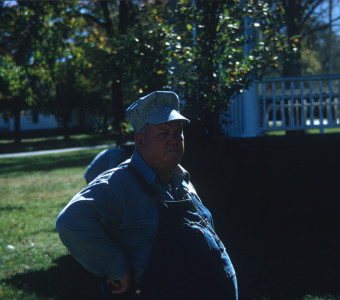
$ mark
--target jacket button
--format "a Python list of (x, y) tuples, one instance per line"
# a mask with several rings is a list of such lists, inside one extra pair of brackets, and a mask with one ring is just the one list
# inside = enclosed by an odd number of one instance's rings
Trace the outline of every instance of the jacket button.
[(136, 291), (136, 294), (140, 294), (141, 292), (140, 288), (139, 290), (138, 288)]

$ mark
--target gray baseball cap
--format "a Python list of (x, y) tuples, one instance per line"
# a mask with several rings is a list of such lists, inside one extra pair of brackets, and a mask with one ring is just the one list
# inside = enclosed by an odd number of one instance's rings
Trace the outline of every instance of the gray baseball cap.
[(148, 123), (153, 124), (161, 124), (172, 121), (177, 120), (181, 120), (186, 123), (189, 123), (190, 121), (179, 113), (179, 99), (177, 94), (171, 91), (157, 91), (140, 98), (128, 107), (126, 111), (127, 119), (132, 125), (135, 132), (139, 132), (141, 128)]

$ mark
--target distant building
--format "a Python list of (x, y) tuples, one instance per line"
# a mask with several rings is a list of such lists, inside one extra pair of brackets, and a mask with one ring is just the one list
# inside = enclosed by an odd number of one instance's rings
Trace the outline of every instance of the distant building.
[[(58, 123), (53, 115), (46, 115), (40, 114), (35, 118), (33, 118), (31, 114), (28, 112), (22, 112), (20, 122), (20, 129), (23, 131), (31, 130), (50, 129), (54, 129), (58, 128)], [(10, 118), (7, 122), (1, 118), (0, 119), (0, 131), (2, 131), (13, 132), (15, 127), (14, 122), (14, 118)]]
[[(22, 111), (20, 121), (20, 131), (50, 130), (58, 129), (62, 128), (62, 124), (57, 121), (56, 117), (52, 114), (42, 114), (34, 115), (29, 111)], [(0, 132), (14, 132), (15, 128), (15, 123), (13, 117), (5, 121), (4, 119), (0, 117)], [(71, 120), (68, 125), (69, 128), (75, 128), (81, 126), (80, 115), (76, 112), (72, 112)], [(95, 119), (92, 115), (86, 114), (84, 124), (86, 126), (94, 123)]]

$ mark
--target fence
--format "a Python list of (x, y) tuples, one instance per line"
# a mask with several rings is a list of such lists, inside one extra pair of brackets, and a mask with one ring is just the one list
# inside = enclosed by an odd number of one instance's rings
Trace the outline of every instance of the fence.
[[(267, 131), (273, 131), (282, 130), (286, 131), (295, 130), (319, 129), (322, 134), (325, 128), (331, 128), (340, 127), (340, 75), (331, 75), (327, 76), (278, 78), (270, 78), (259, 81), (254, 86), (256, 93), (250, 93), (252, 99), (247, 100), (258, 102), (257, 109), (252, 109), (251, 113), (259, 115), (257, 119), (260, 124), (254, 124), (256, 131), (253, 135), (260, 135)], [(246, 111), (247, 95), (239, 95), (232, 100), (229, 110), (229, 123), (226, 130), (231, 137), (238, 137), (243, 136), (245, 124), (244, 116)]]
[(340, 127), (339, 112), (340, 105), (339, 98), (339, 91), (340, 75), (334, 76), (325, 76), (311, 77), (289, 78), (265, 79), (258, 83), (259, 96), (261, 107), (262, 116), (261, 121), (261, 130), (303, 130), (311, 128), (319, 128), (322, 133), (325, 127)]

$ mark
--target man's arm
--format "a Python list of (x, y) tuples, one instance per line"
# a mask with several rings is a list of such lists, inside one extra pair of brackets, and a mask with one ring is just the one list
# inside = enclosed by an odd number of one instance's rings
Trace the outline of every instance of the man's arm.
[(112, 230), (121, 226), (121, 221), (123, 217), (123, 205), (120, 200), (121, 196), (113, 191), (108, 191), (107, 185), (103, 185), (87, 188), (82, 192), (75, 196), (68, 206), (62, 211), (57, 220), (56, 228), (62, 241), (69, 250), (73, 257), (88, 270), (100, 277), (108, 277), (114, 280), (120, 280), (130, 271), (130, 267), (125, 255), (119, 246), (107, 234), (104, 229), (107, 225)]

